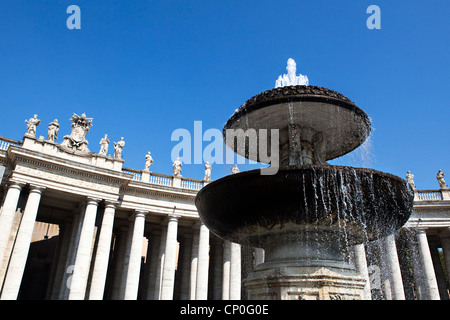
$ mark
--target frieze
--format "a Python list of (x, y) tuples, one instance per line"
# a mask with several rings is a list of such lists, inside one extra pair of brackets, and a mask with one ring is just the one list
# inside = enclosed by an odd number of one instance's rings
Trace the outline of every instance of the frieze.
[(120, 179), (115, 179), (101, 175), (97, 175), (89, 173), (84, 171), (71, 169), (63, 166), (60, 166), (24, 157), (16, 156), (16, 160), (22, 164), (27, 164), (34, 165), (35, 169), (39, 170), (39, 168), (45, 168), (47, 172), (56, 171), (75, 176), (78, 176), (94, 180), (99, 180), (114, 184), (121, 184), (126, 183)]
[(76, 186), (82, 188), (104, 192), (111, 193), (118, 193), (118, 186), (112, 186), (104, 184), (99, 184), (98, 181), (89, 181), (85, 179), (81, 179), (78, 177), (72, 176), (65, 174), (60, 174), (52, 172), (48, 170), (39, 170), (35, 168), (26, 166), (17, 166), (15, 172), (29, 175), (35, 177), (60, 183), (67, 185)]
[(165, 193), (164, 191), (160, 191), (141, 189), (133, 188), (128, 186), (126, 187), (122, 187), (121, 190), (121, 194), (128, 194), (132, 193), (149, 196), (156, 197), (173, 199), (177, 199), (187, 201), (190, 203), (194, 204), (195, 199), (195, 195), (191, 196), (188, 196), (179, 194), (169, 193)]

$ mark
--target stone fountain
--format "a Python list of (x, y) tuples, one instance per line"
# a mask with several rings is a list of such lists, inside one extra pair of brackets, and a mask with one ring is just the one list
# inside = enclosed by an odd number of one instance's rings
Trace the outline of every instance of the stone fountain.
[[(360, 146), (369, 136), (371, 129), (370, 118), (349, 99), (337, 92), (324, 88), (295, 83), (290, 86), (289, 79), (306, 79), (292, 77), (292, 65), (291, 60), (287, 67), (291, 77), (278, 78), (276, 88), (256, 95), (240, 106), (224, 126), (225, 144), (239, 154), (252, 160), (263, 161), (258, 155), (232, 141), (226, 139), (226, 130), (247, 129), (260, 129), (277, 130), (279, 137), (279, 164), (279, 168), (274, 175), (261, 174), (261, 169), (233, 174), (208, 184), (197, 194), (196, 205), (201, 219), (211, 231), (220, 237), (241, 244), (265, 249), (265, 262), (257, 266), (244, 282), (250, 299), (311, 299), (318, 300), (341, 299), (362, 299), (365, 280), (356, 270), (350, 258), (352, 246), (383, 237), (396, 232), (408, 219), (412, 211), (413, 191), (405, 180), (393, 175), (370, 169), (328, 165), (328, 161), (346, 154)], [(269, 141), (265, 141), (268, 150), (272, 150)]]

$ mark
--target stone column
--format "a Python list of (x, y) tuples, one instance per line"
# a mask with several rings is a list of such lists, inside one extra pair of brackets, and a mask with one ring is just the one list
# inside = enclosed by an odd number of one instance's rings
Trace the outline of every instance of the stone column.
[(447, 290), (447, 285), (439, 254), (438, 248), (439, 244), (439, 239), (432, 237), (429, 241), (430, 252), (435, 273), (440, 297), (441, 300), (449, 300), (449, 296)]
[(199, 236), (198, 233), (194, 233), (192, 241), (191, 260), (190, 274), (189, 299), (191, 300), (195, 300), (196, 296), (197, 273), (198, 265), (199, 240)]
[(450, 279), (450, 229), (447, 229), (446, 232), (441, 235), (440, 238), (441, 243), (443, 251), (445, 264), (447, 273), (448, 279)]
[(137, 211), (134, 215), (134, 222), (132, 238), (131, 242), (129, 258), (129, 262), (127, 272), (124, 300), (136, 300), (138, 295), (139, 281), (140, 276), (141, 262), (143, 243), (144, 230), (145, 226), (145, 220), (146, 212)]
[(230, 273), (231, 251), (231, 242), (227, 240), (224, 240), (223, 249), (223, 270), (222, 291), (222, 300), (230, 300)]
[(160, 236), (158, 256), (156, 270), (154, 286), (154, 300), (161, 300), (162, 282), (162, 277), (164, 266), (166, 248), (167, 226), (163, 226), (161, 231)]
[(90, 267), (92, 246), (94, 233), (95, 223), (99, 199), (88, 198), (86, 201), (86, 208), (84, 212), (78, 244), (71, 282), (69, 296), (69, 300), (84, 300), (86, 292), (87, 283)]
[(147, 267), (147, 282), (146, 291), (144, 296), (146, 300), (155, 300), (155, 291), (156, 273), (158, 268), (159, 260), (159, 252), (161, 236), (161, 231), (154, 231), (150, 230), (149, 240), (147, 254), (147, 259), (146, 263)]
[(58, 255), (55, 256), (56, 260), (56, 270), (51, 291), (50, 300), (58, 300), (62, 289), (61, 283), (63, 282), (65, 271), (65, 264), (67, 260), (69, 245), (70, 243), (72, 226), (73, 222), (71, 217), (67, 217), (60, 225), (60, 230), (62, 230), (62, 234), (60, 232), (58, 241), (61, 248)]
[(3, 205), (2, 209), (0, 213), (0, 264), (1, 264), (7, 248), (11, 230), (13, 224), (14, 218), (18, 204), (21, 191), (24, 185), (23, 183), (10, 182)]
[(128, 238), (128, 226), (121, 226), (117, 232), (114, 250), (113, 269), (113, 281), (112, 288), (110, 296), (112, 300), (119, 300), (123, 297), (123, 293), (121, 293), (122, 279), (122, 273), (123, 273), (127, 242)]
[(179, 216), (173, 214), (168, 216), (169, 221), (167, 227), (166, 246), (163, 271), (162, 277), (161, 300), (172, 300), (174, 291), (175, 269), (176, 262), (177, 240), (178, 224), (178, 220)]
[(391, 234), (385, 238), (385, 243), (386, 253), (389, 271), (391, 276), (392, 284), (392, 288), (393, 300), (405, 300), (405, 297), (401, 272), (400, 267), (395, 241), (395, 235)]
[(370, 300), (372, 299), (371, 294), (371, 290), (370, 286), (369, 275), (366, 256), (366, 252), (365, 248), (364, 243), (362, 243), (354, 246), (355, 266), (357, 271), (366, 281), (365, 285), (362, 299), (365, 300)]
[(121, 275), (120, 282), (119, 299), (124, 301), (125, 297), (126, 286), (127, 284), (128, 270), (130, 259), (131, 245), (133, 237), (134, 224), (135, 220), (133, 216), (128, 219), (128, 226), (125, 243), (124, 250), (124, 255), (122, 261)]
[(207, 300), (208, 294), (208, 282), (209, 260), (209, 229), (202, 223), (200, 227), (199, 234), (199, 239), (198, 262), (197, 272), (196, 295), (196, 300)]
[(412, 229), (408, 238), (407, 244), (411, 257), (411, 264), (413, 275), (415, 293), (418, 300), (426, 300), (426, 287), (424, 281), (424, 273), (417, 243), (417, 238), (416, 233), (414, 229)]
[[(380, 238), (375, 241), (378, 260), (379, 273), (380, 289), (384, 300), (393, 300), (392, 294), (392, 290), (391, 277), (388, 260), (388, 256), (385, 243), (385, 238)], [(373, 280), (376, 280), (378, 271), (377, 268), (371, 269), (376, 273), (373, 276)]]
[(440, 300), (437, 282), (433, 264), (429, 247), (427, 237), (425, 230), (418, 230), (417, 235), (418, 242), (421, 259), (424, 272), (425, 282), (427, 293), (427, 298), (430, 300)]
[(59, 284), (59, 293), (56, 300), (67, 300), (69, 296), (70, 287), (74, 266), (79, 239), (82, 222), (82, 215), (84, 215), (85, 205), (83, 202), (78, 208), (73, 211), (72, 216), (72, 221), (70, 231), (70, 235), (68, 238), (68, 245), (65, 251), (65, 258), (61, 282)]
[(241, 245), (236, 243), (231, 242), (231, 247), (230, 271), (230, 300), (241, 300)]
[(27, 259), (35, 222), (42, 193), (45, 188), (37, 186), (31, 186), (23, 216), (19, 228), (16, 239), (11, 256), (2, 291), (1, 300), (13, 300), (17, 299)]
[(213, 273), (212, 282), (213, 280), (212, 291), (213, 289), (212, 296), (212, 300), (221, 300), (222, 294), (222, 288), (223, 266), (223, 243), (222, 239), (215, 238), (212, 244), (213, 248), (212, 253), (213, 251), (213, 259), (214, 257), (213, 266), (213, 270), (209, 270)]
[(110, 256), (111, 244), (114, 220), (115, 212), (115, 204), (111, 203), (106, 203), (97, 247), (90, 289), (89, 300), (102, 300), (104, 295), (108, 265)]
[(181, 279), (180, 290), (180, 300), (189, 300), (189, 292), (190, 274), (190, 270), (192, 251), (192, 245), (193, 235), (189, 233), (185, 233), (183, 236), (183, 240), (182, 244), (183, 248), (182, 261)]
[(58, 224), (58, 240), (55, 249), (49, 276), (49, 279), (44, 299), (47, 300), (51, 300), (52, 298), (54, 286), (56, 279), (60, 276), (60, 272), (61, 268), (60, 267), (62, 263), (60, 265), (61, 258), (60, 258), (62, 254), (65, 241), (65, 235), (68, 233), (65, 224)]

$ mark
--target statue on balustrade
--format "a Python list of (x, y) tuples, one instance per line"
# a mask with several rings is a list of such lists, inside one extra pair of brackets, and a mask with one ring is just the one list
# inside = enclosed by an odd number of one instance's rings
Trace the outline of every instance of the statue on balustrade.
[(37, 114), (35, 114), (34, 117), (29, 119), (30, 120), (25, 120), (25, 121), (27, 125), (27, 131), (26, 135), (33, 137), (35, 137), (36, 133), (36, 127), (40, 124), (41, 120), (37, 119)]
[(406, 176), (407, 181), (412, 188), (415, 189), (415, 184), (413, 178), (414, 180), (414, 175), (410, 173), (410, 172), (408, 169)]
[(81, 116), (74, 113), (70, 120), (72, 122), (71, 129), (71, 134), (64, 136), (64, 140), (61, 144), (61, 146), (66, 147), (75, 151), (89, 152), (89, 149), (87, 148), (88, 142), (85, 138), (91, 127), (93, 118), (87, 118), (84, 112)]
[(100, 140), (99, 145), (100, 143), (100, 148), (99, 155), (103, 155), (106, 156), (108, 151), (110, 141), (107, 137), (107, 134), (105, 134), (103, 138)]
[(210, 181), (211, 179), (211, 172), (212, 166), (208, 163), (210, 162), (206, 162), (205, 165), (205, 173), (204, 180), (206, 181)]
[(440, 168), (437, 174), (436, 179), (437, 179), (441, 189), (445, 189), (446, 187), (446, 183), (444, 179), (445, 174), (441, 171), (441, 170)]
[(145, 165), (144, 170), (147, 170), (148, 171), (150, 167), (153, 163), (153, 157), (152, 159), (151, 154), (149, 151), (145, 158)]
[(176, 177), (181, 177), (181, 176), (182, 168), (181, 170), (182, 165), (181, 160), (180, 162), (179, 157), (177, 157), (177, 158), (173, 164), (173, 176)]
[(122, 137), (121, 136), (120, 141), (116, 142), (114, 142), (114, 149), (115, 153), (114, 158), (117, 159), (121, 159), (121, 156), (123, 148), (125, 144), (124, 138)]
[(56, 119), (48, 125), (48, 136), (47, 140), (51, 142), (53, 142), (58, 138), (57, 133), (59, 129), (60, 126), (57, 119)]
[(240, 171), (236, 164), (235, 164), (233, 168), (231, 170), (232, 174), (236, 174), (240, 172)]

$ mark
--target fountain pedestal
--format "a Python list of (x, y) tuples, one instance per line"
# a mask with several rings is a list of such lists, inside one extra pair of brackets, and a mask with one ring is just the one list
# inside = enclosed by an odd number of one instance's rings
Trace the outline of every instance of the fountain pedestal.
[(264, 264), (252, 273), (244, 282), (248, 292), (248, 298), (251, 300), (361, 300), (363, 296), (365, 281), (356, 271), (350, 269), (346, 269), (345, 266), (335, 268), (314, 266), (306, 267), (300, 267), (294, 263), (291, 267), (285, 263), (281, 262), (279, 267), (272, 266), (264, 270)]
[(257, 266), (243, 282), (247, 289), (249, 299), (256, 300), (362, 300), (366, 280), (358, 274), (353, 264), (346, 259), (345, 249), (340, 246), (338, 241), (329, 241), (332, 236), (323, 238), (324, 234), (307, 231), (301, 234), (309, 234), (310, 239), (303, 238), (299, 240), (298, 233), (286, 234), (271, 237), (270, 242), (265, 244), (265, 262)]

